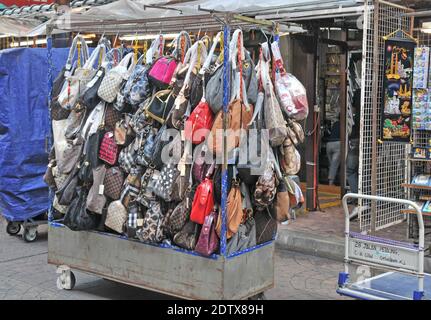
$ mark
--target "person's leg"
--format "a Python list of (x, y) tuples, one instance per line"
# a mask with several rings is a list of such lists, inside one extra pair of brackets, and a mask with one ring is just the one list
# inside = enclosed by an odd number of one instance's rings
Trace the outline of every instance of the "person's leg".
[(333, 148), (333, 144), (332, 142), (328, 142), (326, 145), (326, 151), (329, 165), (328, 172), (328, 180), (330, 185), (333, 184), (333, 177), (331, 181), (331, 168), (332, 162)]
[(347, 157), (346, 170), (347, 177), (348, 183), (350, 187), (350, 191), (353, 193), (358, 193), (358, 175), (359, 159), (359, 155), (357, 152), (350, 150)]
[(333, 184), (337, 175), (338, 170), (340, 162), (340, 143), (341, 142), (338, 141), (334, 142), (329, 142), (328, 144), (329, 150), (328, 157), (330, 162), (329, 173), (328, 179), (330, 184)]

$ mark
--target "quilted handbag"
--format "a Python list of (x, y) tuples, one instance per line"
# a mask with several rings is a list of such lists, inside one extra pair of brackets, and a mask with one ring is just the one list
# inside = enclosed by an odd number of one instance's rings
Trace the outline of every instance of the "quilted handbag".
[(160, 172), (160, 177), (156, 182), (154, 190), (155, 194), (167, 202), (173, 201), (174, 193), (173, 195), (176, 180), (180, 174), (180, 172), (177, 167), (177, 165), (173, 163), (168, 163), (170, 164), (165, 165)]
[(124, 232), (125, 223), (126, 223), (128, 215), (127, 211), (125, 207), (120, 200), (116, 200), (116, 201), (111, 202), (107, 210), (107, 214), (105, 222), (105, 226), (114, 231), (115, 231), (120, 234)]
[(134, 53), (128, 53), (122, 60), (119, 64), (110, 70), (104, 77), (98, 90), (98, 94), (101, 99), (109, 103), (113, 103), (123, 84), (123, 82), (127, 80), (130, 74), (134, 67), (133, 56), (134, 58)]
[(123, 95), (126, 102), (133, 106), (136, 106), (143, 102), (149, 95), (151, 93), (149, 83), (148, 76), (148, 70), (147, 66), (143, 65), (142, 63), (145, 56), (143, 54), (139, 59), (134, 69), (126, 83), (123, 89)]
[(112, 131), (108, 131), (110, 132), (106, 132), (101, 143), (99, 153), (99, 159), (111, 165), (115, 165), (116, 164), (119, 151), (118, 146), (115, 142), (114, 137), (114, 135)]
[(105, 206), (107, 200), (104, 194), (104, 185), (103, 185), (107, 169), (105, 165), (102, 165), (97, 168), (93, 169), (93, 183), (89, 191), (87, 199), (87, 209), (92, 212), (99, 214), (101, 214)]
[(217, 210), (213, 210), (210, 215), (206, 216), (195, 248), (195, 251), (205, 256), (210, 256), (218, 250), (219, 246), (219, 238), (216, 232), (215, 227), (217, 219)]
[(207, 177), (197, 188), (193, 201), (192, 208), (190, 216), (190, 220), (201, 225), (203, 224), (206, 216), (212, 211), (214, 206), (213, 183), (211, 179)]
[(275, 239), (276, 234), (278, 225), (276, 220), (272, 218), (267, 208), (267, 210), (262, 211), (255, 214), (254, 218), (256, 225), (256, 245), (261, 244)]
[(172, 90), (162, 90), (153, 95), (146, 105), (146, 109), (145, 114), (146, 112), (147, 117), (151, 118), (162, 124), (165, 122), (173, 106), (175, 100), (172, 94)]
[(164, 231), (166, 218), (163, 214), (161, 208), (160, 203), (156, 201), (152, 201), (145, 215), (142, 228), (136, 232), (138, 239), (144, 242), (159, 243), (165, 239), (165, 233)]
[(108, 169), (107, 170), (105, 176), (104, 183), (103, 181), (104, 189), (104, 194), (108, 197), (113, 200), (119, 200), (121, 195), (121, 193), (125, 178), (123, 171), (118, 167), (112, 167)]
[(76, 192), (78, 196), (74, 198), (72, 202), (68, 208), (63, 221), (63, 224), (73, 231), (82, 231), (95, 229), (98, 223), (96, 215), (87, 212), (86, 207), (86, 200), (87, 196), (86, 191), (84, 187), (78, 187)]
[(89, 59), (85, 63), (82, 68), (77, 68), (72, 75), (66, 78), (66, 84), (58, 97), (58, 101), (61, 106), (62, 107), (68, 110), (70, 110), (75, 107), (75, 105), (79, 98), (85, 91), (87, 84), (93, 79), (97, 72), (94, 68), (95, 63), (100, 57), (100, 51), (102, 51), (103, 58), (107, 50), (104, 45), (98, 45), (91, 55)]
[(200, 225), (195, 223), (191, 221), (188, 221), (184, 226), (181, 231), (176, 234), (173, 239), (173, 242), (178, 246), (187, 250), (194, 250), (200, 233)]
[(214, 116), (208, 104), (204, 98), (196, 107), (193, 111), (190, 116), (185, 123), (185, 138), (190, 141), (194, 144), (200, 144), (205, 140), (211, 129), (214, 121)]
[(148, 79), (152, 85), (160, 89), (166, 89), (170, 84), (172, 77), (177, 66), (177, 63), (175, 59), (176, 58), (164, 56), (156, 60), (153, 64), (148, 73)]

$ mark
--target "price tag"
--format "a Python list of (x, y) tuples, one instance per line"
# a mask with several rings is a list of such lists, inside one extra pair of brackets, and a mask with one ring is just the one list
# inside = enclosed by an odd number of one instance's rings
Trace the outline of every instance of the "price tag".
[(144, 219), (137, 219), (137, 225), (138, 227), (142, 227), (143, 225)]
[(104, 193), (104, 185), (100, 185), (99, 188), (99, 195), (103, 195)]

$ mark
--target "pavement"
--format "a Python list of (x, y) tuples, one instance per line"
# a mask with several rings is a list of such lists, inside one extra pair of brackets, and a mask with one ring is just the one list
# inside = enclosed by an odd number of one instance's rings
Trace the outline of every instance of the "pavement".
[[(4, 219), (0, 217), (0, 299), (64, 300), (113, 299), (143, 299), (147, 300), (160, 299), (172, 299), (172, 297), (125, 285), (102, 279), (98, 277), (79, 272), (75, 272), (77, 282), (74, 290), (69, 291), (57, 289), (56, 284), (57, 275), (55, 266), (47, 265), (47, 226), (40, 226), (38, 240), (32, 243), (25, 243), (20, 235), (16, 236), (8, 236), (5, 230), (6, 225)], [(336, 294), (335, 290), (337, 285), (338, 273), (343, 267), (341, 262), (277, 248), (275, 256), (275, 287), (265, 293), (268, 299), (315, 300), (347, 299)]]

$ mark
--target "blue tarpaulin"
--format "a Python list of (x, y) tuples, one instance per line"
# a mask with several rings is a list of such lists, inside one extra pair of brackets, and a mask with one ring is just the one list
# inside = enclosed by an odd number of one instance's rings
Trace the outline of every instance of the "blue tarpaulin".
[[(0, 211), (9, 221), (22, 221), (39, 215), (47, 211), (49, 205), (48, 188), (43, 179), (48, 160), (48, 155), (46, 151), (46, 141), (50, 128), (48, 113), (48, 74), (47, 49), (41, 48), (17, 48), (0, 51)], [(53, 67), (53, 78), (57, 75), (67, 60), (68, 48), (53, 49), (52, 63)]]

